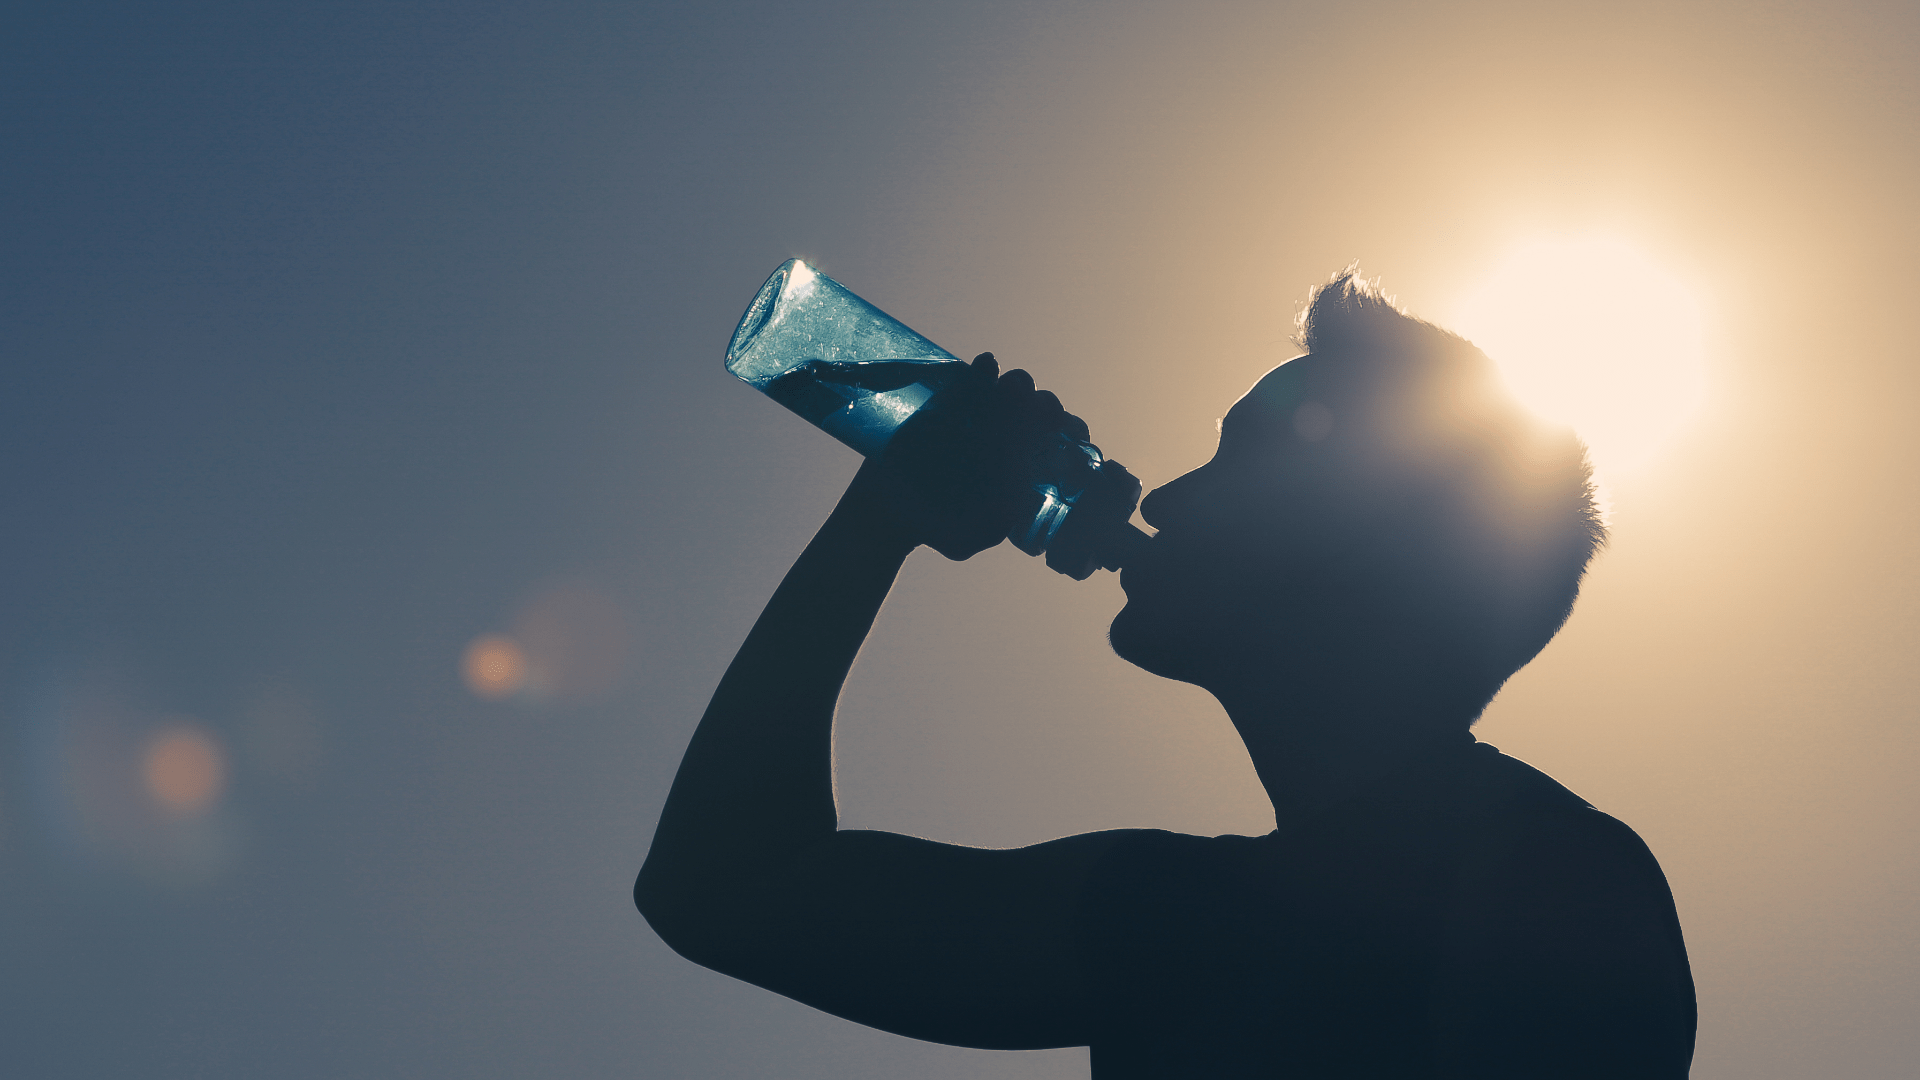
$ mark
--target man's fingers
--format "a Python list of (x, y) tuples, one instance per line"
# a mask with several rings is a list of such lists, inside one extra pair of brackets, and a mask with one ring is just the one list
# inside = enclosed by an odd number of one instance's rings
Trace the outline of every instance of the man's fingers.
[(1009, 410), (1009, 415), (1024, 421), (1051, 423), (1063, 412), (1063, 407), (1055, 393), (1037, 389), (1030, 374), (1021, 369), (1013, 369), (1000, 377), (997, 390), (1002, 405)]
[(989, 378), (997, 377), (999, 369), (997, 359), (992, 352), (988, 351), (980, 354), (973, 358), (971, 365), (976, 372), (982, 373)]
[(1087, 424), (1079, 418), (1065, 411), (1058, 397), (1052, 392), (1037, 389), (1030, 374), (1023, 369), (1012, 369), (999, 378), (997, 392), (1005, 417), (1012, 422), (1046, 429), (1048, 433), (1059, 432), (1081, 441), (1089, 441), (1090, 433)]
[(1063, 413), (1060, 421), (1059, 430), (1074, 439), (1084, 442), (1090, 442), (1090, 429), (1084, 420), (1070, 413)]
[(1051, 421), (1059, 414), (1064, 413), (1064, 408), (1056, 394), (1050, 391), (1036, 390), (1029, 399), (1026, 406), (1030, 415)]

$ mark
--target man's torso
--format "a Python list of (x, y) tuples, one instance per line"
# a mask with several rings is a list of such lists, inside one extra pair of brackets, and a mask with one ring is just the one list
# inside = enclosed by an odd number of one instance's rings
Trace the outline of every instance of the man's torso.
[[(1656, 864), (1630, 832), (1533, 768), (1463, 737), (1288, 833), (1208, 838), (1144, 832), (1118, 846), (1091, 880), (1082, 909), (1081, 952), (1101, 1024), (1092, 1048), (1095, 1079), (1264, 1076), (1434, 1076), (1459, 1054), (1452, 1042), (1471, 1037), (1477, 999), (1517, 992), (1532, 973), (1517, 971), (1511, 981), (1475, 958), (1500, 953), (1507, 922), (1525, 923), (1532, 866), (1551, 878), (1555, 859), (1514, 858), (1513, 844), (1524, 842), (1567, 854), (1578, 871), (1618, 886), (1662, 923), (1631, 936), (1658, 988), (1630, 987), (1624, 993), (1661, 995), (1658, 1039), (1674, 1045), (1663, 1057), (1677, 1059), (1681, 1025), (1690, 1055), (1693, 996), (1670, 894)], [(1462, 904), (1462, 883), (1489, 868), (1515, 881), (1494, 882), (1498, 895), (1520, 897), (1516, 906)], [(1569, 987), (1569, 1001), (1592, 988)]]

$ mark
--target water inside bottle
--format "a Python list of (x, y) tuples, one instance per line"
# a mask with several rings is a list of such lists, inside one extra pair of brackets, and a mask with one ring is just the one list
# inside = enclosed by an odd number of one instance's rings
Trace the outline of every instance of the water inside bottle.
[(771, 274), (742, 317), (728, 350), (726, 369), (865, 456), (878, 455), (901, 423), (966, 370), (966, 364), (825, 275), (798, 260), (790, 260)]
[(969, 366), (962, 361), (886, 360), (852, 362), (811, 359), (777, 376), (761, 388), (768, 396), (863, 454), (871, 456), (884, 447), (896, 429), (938, 392), (965, 375)]

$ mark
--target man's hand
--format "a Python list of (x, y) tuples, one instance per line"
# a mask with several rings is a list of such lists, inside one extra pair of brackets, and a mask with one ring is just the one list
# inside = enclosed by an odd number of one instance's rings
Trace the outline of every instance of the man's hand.
[(1037, 389), (1030, 374), (1018, 369), (999, 375), (997, 359), (989, 351), (973, 359), (970, 379), (945, 389), (897, 432), (882, 455), (865, 463), (842, 501), (841, 512), (855, 512), (872, 527), (887, 530), (913, 544), (930, 546), (952, 560), (963, 560), (1000, 543), (1023, 515), (1034, 461), (1058, 444), (1060, 432), (1084, 441), (1088, 436), (1087, 424), (1064, 410), (1055, 394)]

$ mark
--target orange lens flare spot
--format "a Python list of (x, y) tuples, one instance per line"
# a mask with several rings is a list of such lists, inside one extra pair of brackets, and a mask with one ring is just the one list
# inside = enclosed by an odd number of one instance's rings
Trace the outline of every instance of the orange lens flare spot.
[(224, 791), (226, 766), (223, 751), (211, 737), (194, 727), (178, 725), (161, 729), (149, 742), (143, 763), (143, 775), (148, 794), (164, 809), (181, 816), (195, 816), (209, 809)]
[(466, 649), (463, 660), (463, 678), (469, 690), (481, 699), (496, 700), (513, 694), (524, 685), (527, 673), (527, 660), (523, 649), (512, 639), (498, 635), (486, 635), (475, 639)]

